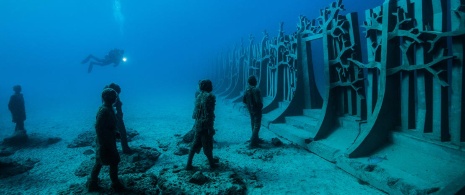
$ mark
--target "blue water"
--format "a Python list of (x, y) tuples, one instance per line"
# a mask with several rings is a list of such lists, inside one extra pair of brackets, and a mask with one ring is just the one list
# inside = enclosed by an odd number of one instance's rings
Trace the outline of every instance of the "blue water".
[[(13, 93), (12, 86), (18, 84), (22, 85), (28, 113), (40, 109), (45, 115), (48, 108), (62, 107), (65, 111), (68, 105), (97, 107), (100, 102), (100, 90), (111, 81), (121, 85), (126, 101), (131, 101), (134, 96), (156, 96), (163, 93), (177, 95), (181, 93), (193, 94), (198, 80), (206, 77), (212, 61), (222, 50), (226, 51), (242, 40), (247, 44), (249, 35), (253, 34), (257, 43), (261, 40), (263, 30), (268, 30), (270, 37), (276, 37), (280, 22), (285, 22), (284, 31), (289, 34), (295, 31), (300, 14), (315, 19), (319, 14), (319, 10), (333, 2), (329, 0), (312, 1), (308, 0), (195, 0), (79, 0), (2, 0), (0, 8), (0, 118), (10, 118), (7, 108), (8, 97)], [(92, 73), (87, 73), (87, 65), (79, 64), (89, 53), (102, 57), (112, 48), (123, 48), (128, 61), (115, 68), (111, 66), (95, 67)], [(359, 18), (364, 18), (364, 10), (383, 4), (383, 0), (348, 0), (344, 2), (347, 12), (359, 11)]]

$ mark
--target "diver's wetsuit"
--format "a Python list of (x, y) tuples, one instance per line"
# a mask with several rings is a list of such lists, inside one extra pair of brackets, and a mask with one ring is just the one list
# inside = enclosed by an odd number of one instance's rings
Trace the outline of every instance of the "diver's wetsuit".
[(90, 73), (92, 71), (93, 67), (93, 65), (106, 66), (112, 64), (114, 64), (115, 67), (118, 66), (122, 59), (124, 52), (124, 50), (114, 49), (113, 49), (106, 55), (104, 59), (101, 59), (96, 57), (92, 55), (90, 55), (81, 62), (81, 64), (84, 64), (92, 60), (89, 64), (88, 69), (88, 73)]

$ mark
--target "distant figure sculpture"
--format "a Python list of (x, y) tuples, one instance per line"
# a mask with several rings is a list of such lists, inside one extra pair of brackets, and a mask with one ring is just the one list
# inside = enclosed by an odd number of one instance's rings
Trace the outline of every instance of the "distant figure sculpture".
[(12, 115), (12, 122), (16, 123), (15, 131), (15, 135), (20, 134), (26, 134), (26, 131), (24, 127), (24, 122), (26, 119), (25, 104), (23, 96), (23, 94), (21, 94), (22, 89), (20, 85), (14, 85), (13, 89), (15, 93), (11, 96), (9, 102), (8, 107)]
[(6, 138), (5, 141), (22, 141), (27, 140), (26, 128), (25, 130), (24, 127), (24, 122), (26, 119), (26, 109), (24, 105), (24, 98), (22, 93), (21, 95), (21, 87), (20, 85), (16, 85), (12, 87), (15, 94), (11, 95), (10, 100), (8, 103), (8, 109), (10, 110), (12, 118), (13, 123), (16, 123), (15, 131), (13, 136), (9, 138)]
[[(184, 135), (183, 138), (183, 142), (187, 143), (191, 143), (194, 139), (196, 130), (196, 125), (195, 122), (191, 130)], [(196, 99), (201, 92), (200, 88), (201, 86), (202, 80), (199, 80), (198, 83), (198, 87), (195, 93), (195, 97), (194, 100), (196, 100)]]
[(113, 105), (117, 99), (118, 96), (116, 91), (109, 88), (103, 89), (102, 95), (103, 105), (99, 109), (97, 113), (95, 126), (96, 132), (96, 160), (92, 170), (91, 175), (88, 181), (87, 186), (89, 191), (95, 191), (99, 190), (98, 182), (99, 180), (98, 176), (103, 165), (110, 165), (110, 178), (112, 182), (112, 187), (116, 192), (124, 191), (124, 187), (118, 178), (118, 165), (120, 161), (120, 157), (116, 145), (116, 140), (120, 133), (117, 130), (117, 120), (115, 113), (113, 109)]
[(116, 49), (112, 49), (114, 50), (110, 50), (108, 54), (102, 59), (96, 57), (92, 55), (90, 55), (81, 62), (81, 64), (84, 64), (90, 61), (88, 68), (88, 73), (90, 73), (92, 71), (93, 67), (93, 65), (106, 66), (112, 64), (114, 64), (114, 68), (115, 67), (119, 65), (121, 61), (123, 61), (124, 50)]
[(213, 137), (215, 133), (214, 126), (215, 115), (214, 113), (216, 101), (216, 97), (211, 92), (213, 88), (211, 80), (201, 80), (199, 85), (200, 93), (197, 95), (193, 115), (193, 119), (195, 119), (195, 133), (194, 140), (192, 143), (188, 158), (188, 161), (186, 166), (186, 170), (192, 170), (193, 168), (192, 163), (195, 153), (199, 153), (202, 148), (204, 153), (208, 160), (211, 168), (215, 168), (219, 165), (215, 164), (218, 162), (213, 157)]
[(250, 148), (260, 147), (259, 146), (260, 141), (259, 137), (259, 133), (261, 125), (262, 115), (262, 110), (263, 106), (261, 93), (259, 88), (255, 85), (257, 85), (257, 81), (256, 77), (252, 75), (248, 78), (248, 82), (249, 86), (246, 90), (243, 97), (243, 103), (245, 103), (250, 115), (252, 128), (252, 136), (250, 142)]
[(127, 133), (123, 118), (122, 105), (120, 98), (121, 89), (119, 85), (115, 83), (112, 83), (108, 85), (104, 88), (110, 88), (116, 91), (118, 95), (118, 97), (113, 105), (114, 106), (116, 110), (117, 126), (118, 130), (120, 133), (121, 144), (123, 153), (127, 154), (131, 154), (131, 150), (128, 145), (127, 134)]

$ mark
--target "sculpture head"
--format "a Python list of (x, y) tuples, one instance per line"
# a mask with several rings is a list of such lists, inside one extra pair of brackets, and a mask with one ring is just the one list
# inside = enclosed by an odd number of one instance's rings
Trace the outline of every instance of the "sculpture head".
[(252, 86), (256, 86), (257, 84), (257, 80), (255, 76), (254, 75), (250, 75), (252, 76), (249, 76), (248, 80), (248, 84)]
[(13, 89), (15, 93), (19, 93), (23, 90), (22, 89), (20, 85), (17, 85), (13, 86)]
[(119, 85), (115, 83), (112, 83), (108, 85), (104, 88), (110, 88), (114, 90), (119, 94), (121, 93), (121, 89)]
[(114, 90), (110, 88), (105, 88), (102, 92), (102, 99), (105, 104), (109, 104), (109, 105), (113, 104), (116, 100), (118, 96), (117, 92)]
[(201, 91), (210, 92), (211, 92), (213, 88), (212, 83), (210, 80), (206, 79), (205, 80), (201, 80), (199, 83), (199, 88)]

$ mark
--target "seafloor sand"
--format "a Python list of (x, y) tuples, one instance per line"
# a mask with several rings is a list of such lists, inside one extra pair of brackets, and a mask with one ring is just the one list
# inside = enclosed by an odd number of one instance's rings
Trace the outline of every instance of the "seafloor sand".
[[(357, 179), (349, 175), (332, 164), (307, 151), (294, 147), (284, 140), (285, 146), (278, 148), (251, 150), (246, 149), (246, 142), (250, 136), (250, 122), (248, 116), (236, 109), (230, 104), (225, 103), (219, 98), (217, 104), (215, 126), (217, 130), (214, 154), (223, 162), (227, 161), (235, 168), (245, 169), (256, 174), (258, 183), (248, 185), (248, 194), (384, 194), (369, 186), (360, 184)], [(55, 194), (60, 190), (66, 189), (72, 184), (83, 184), (87, 179), (74, 176), (74, 172), (81, 162), (91, 157), (83, 154), (87, 148), (66, 148), (67, 144), (73, 140), (81, 132), (92, 129), (98, 104), (93, 105), (77, 104), (72, 108), (66, 108), (59, 107), (37, 111), (29, 109), (26, 124), (29, 133), (35, 133), (52, 137), (57, 136), (64, 139), (60, 142), (45, 148), (35, 148), (21, 149), (10, 157), (14, 159), (25, 159), (29, 158), (41, 160), (29, 172), (0, 180), (0, 194)], [(184, 134), (191, 129), (193, 122), (191, 118), (193, 106), (193, 95), (178, 96), (124, 100), (123, 96), (126, 127), (137, 131), (141, 134), (135, 137), (130, 146), (144, 145), (156, 148), (161, 144), (169, 144), (168, 150), (164, 152), (160, 149), (162, 154), (155, 165), (149, 172), (158, 173), (162, 168), (185, 163), (187, 156), (177, 156), (173, 154), (176, 148), (176, 141), (175, 134)], [(8, 123), (9, 119), (1, 118), (0, 138), (10, 135), (14, 124)], [(276, 135), (263, 128), (259, 136), (268, 141)], [(194, 165), (205, 163), (206, 157), (201, 153), (194, 158)]]

